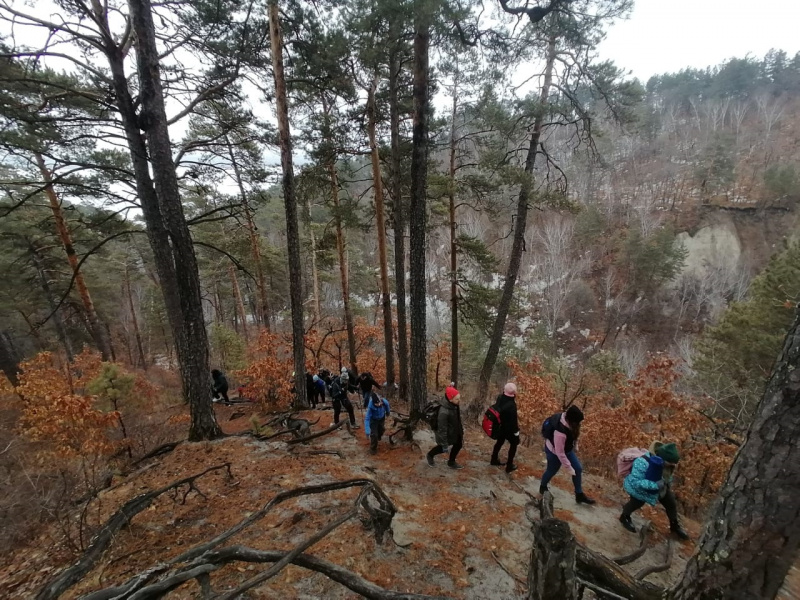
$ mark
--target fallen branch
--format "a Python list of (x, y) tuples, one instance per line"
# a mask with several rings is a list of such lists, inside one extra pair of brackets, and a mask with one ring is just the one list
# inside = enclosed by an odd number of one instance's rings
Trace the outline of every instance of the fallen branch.
[(340, 421), (340, 422), (332, 425), (326, 429), (322, 430), (318, 432), (304, 437), (292, 439), (287, 441), (287, 445), (292, 445), (302, 443), (321, 437), (330, 433), (338, 429), (344, 425), (344, 421)]
[(640, 546), (633, 552), (623, 556), (612, 558), (611, 560), (620, 566), (628, 564), (638, 559), (645, 554), (648, 544), (648, 538), (652, 525), (650, 521), (648, 521), (640, 528)]
[(185, 485), (190, 486), (190, 490), (195, 489), (194, 482), (201, 477), (211, 472), (226, 468), (230, 479), (230, 462), (208, 468), (202, 472), (172, 483), (159, 489), (139, 495), (125, 503), (122, 507), (113, 514), (94, 537), (88, 549), (74, 565), (63, 571), (45, 585), (36, 596), (36, 600), (53, 600), (57, 598), (86, 575), (94, 566), (119, 531), (130, 522), (133, 517), (149, 507), (158, 496)]
[(163, 455), (173, 451), (176, 447), (182, 443), (182, 441), (177, 441), (173, 442), (166, 443), (152, 450), (134, 462), (132, 466), (135, 466), (148, 459)]
[(508, 575), (517, 582), (526, 585), (526, 580), (513, 574), (500, 560), (494, 551), (491, 551), (491, 555), (500, 568)]
[(310, 450), (300, 454), (296, 454), (296, 456), (305, 456), (328, 455), (333, 455), (343, 459), (344, 457), (341, 452), (337, 451), (319, 450)]
[(667, 571), (671, 566), (674, 547), (673, 546), (673, 540), (668, 540), (665, 558), (661, 564), (651, 566), (643, 568), (635, 575), (635, 579), (640, 581), (645, 579), (649, 575), (656, 573)]
[(620, 596), (590, 582), (581, 579), (577, 579), (578, 587), (584, 587), (591, 590), (602, 599), (607, 600), (630, 600), (626, 597)]

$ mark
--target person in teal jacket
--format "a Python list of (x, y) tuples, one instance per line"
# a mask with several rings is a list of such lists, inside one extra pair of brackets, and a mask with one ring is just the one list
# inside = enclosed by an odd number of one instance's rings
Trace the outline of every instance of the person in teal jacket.
[(370, 454), (376, 454), (378, 443), (385, 431), (385, 421), (390, 412), (390, 408), (388, 400), (373, 393), (368, 404), (365, 416), (365, 433), (370, 437)]
[(678, 519), (677, 508), (677, 502), (671, 488), (674, 470), (680, 460), (680, 456), (676, 444), (656, 441), (651, 446), (650, 451), (634, 461), (630, 474), (625, 478), (623, 486), (625, 491), (630, 495), (630, 499), (623, 507), (622, 513), (619, 519), (623, 526), (630, 531), (635, 533), (636, 529), (631, 518), (632, 513), (641, 508), (645, 503), (654, 506), (658, 501), (663, 505), (669, 518), (671, 531), (682, 540), (690, 539), (688, 535), (682, 528)]

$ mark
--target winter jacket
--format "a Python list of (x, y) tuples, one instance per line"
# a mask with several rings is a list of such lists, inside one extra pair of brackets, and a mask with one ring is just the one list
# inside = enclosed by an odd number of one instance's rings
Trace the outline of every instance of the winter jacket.
[(435, 435), (436, 443), (441, 446), (447, 446), (454, 445), (463, 438), (463, 429), (459, 406), (450, 402), (444, 397), (438, 400), (440, 407), (438, 414), (438, 421), (437, 430)]
[(334, 377), (332, 381), (329, 389), (331, 398), (335, 400), (341, 400), (347, 398), (346, 392), (341, 383), (340, 377)]
[(225, 375), (221, 372), (217, 370), (212, 371), (213, 388), (215, 392), (221, 393), (225, 393), (228, 391), (229, 387), (228, 381)]
[(385, 419), (390, 414), (390, 406), (388, 400), (383, 400), (380, 404), (380, 406), (371, 398), (365, 414), (365, 432), (368, 437), (370, 434), (370, 425), (371, 421)]
[(546, 440), (545, 445), (547, 449), (558, 457), (560, 462), (567, 470), (570, 474), (574, 475), (574, 469), (566, 455), (574, 449), (575, 441), (572, 431), (566, 418), (566, 412), (554, 415), (558, 419), (553, 430), (553, 439)]
[(366, 393), (372, 390), (373, 387), (380, 387), (380, 386), (369, 373), (366, 373), (361, 375), (358, 383), (362, 393)]
[(658, 502), (660, 489), (663, 489), (664, 484), (646, 479), (646, 475), (649, 465), (649, 460), (650, 452), (636, 459), (633, 464), (630, 474), (624, 479), (624, 490), (634, 498), (654, 506)]
[(518, 421), (517, 406), (514, 398), (501, 394), (498, 397), (494, 406), (500, 415), (501, 427), (501, 434), (505, 437), (511, 437), (519, 434), (519, 430)]

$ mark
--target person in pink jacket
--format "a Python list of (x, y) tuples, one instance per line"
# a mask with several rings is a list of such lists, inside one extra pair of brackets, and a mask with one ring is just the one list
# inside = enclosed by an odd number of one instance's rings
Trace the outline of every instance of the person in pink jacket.
[(542, 432), (545, 442), (545, 452), (547, 460), (547, 468), (543, 475), (539, 490), (541, 495), (547, 490), (549, 481), (555, 476), (562, 466), (566, 468), (572, 477), (575, 493), (576, 502), (591, 505), (596, 502), (582, 491), (582, 466), (576, 454), (576, 443), (580, 435), (580, 427), (584, 417), (583, 413), (576, 405), (572, 405), (564, 412), (554, 414), (543, 423)]

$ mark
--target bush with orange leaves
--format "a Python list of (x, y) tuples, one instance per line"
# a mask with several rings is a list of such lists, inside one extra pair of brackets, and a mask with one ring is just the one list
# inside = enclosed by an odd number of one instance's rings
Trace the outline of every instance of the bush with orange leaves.
[(50, 352), (43, 352), (20, 364), (19, 384), (15, 391), (23, 400), (22, 414), (18, 425), (21, 432), (31, 440), (47, 442), (44, 451), (64, 458), (85, 457), (97, 457), (113, 453), (118, 447), (112, 436), (120, 415), (115, 411), (104, 411), (97, 408), (95, 398), (85, 392), (85, 387), (100, 372), (101, 364), (99, 356), (85, 349), (72, 363), (62, 365)]
[(258, 339), (250, 348), (251, 362), (245, 369), (233, 372), (235, 376), (246, 386), (248, 396), (259, 401), (264, 410), (275, 410), (287, 408), (293, 399), (291, 375), (293, 368), (290, 350), (285, 341), (280, 336), (262, 330)]
[[(587, 374), (580, 393), (573, 399), (586, 414), (579, 445), (581, 458), (585, 465), (607, 476), (615, 476), (615, 459), (620, 450), (629, 447), (648, 447), (654, 439), (677, 442), (682, 454), (681, 466), (676, 472), (676, 484), (688, 492), (681, 495), (686, 508), (691, 511), (704, 507), (716, 494), (724, 480), (736, 449), (735, 445), (717, 438), (713, 423), (701, 414), (707, 403), (705, 399), (691, 397), (677, 393), (674, 388), (678, 377), (676, 360), (656, 354), (630, 381), (620, 376), (604, 381), (591, 374)], [(509, 365), (516, 377), (518, 389), (517, 401), (521, 431), (537, 440), (543, 419), (565, 408), (562, 397), (555, 393), (552, 376), (544, 372), (540, 362), (535, 360), (524, 367), (515, 362)]]

